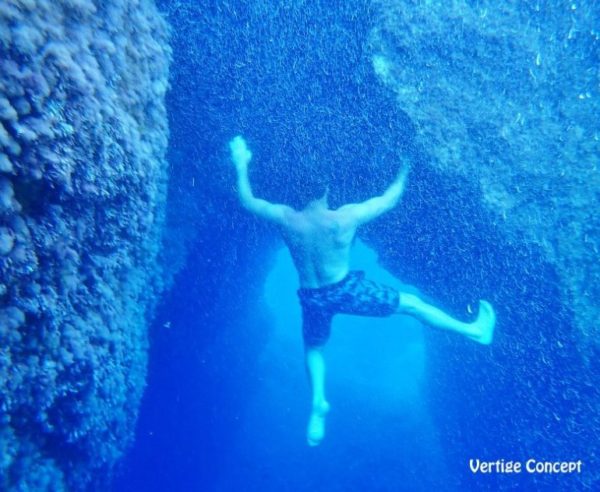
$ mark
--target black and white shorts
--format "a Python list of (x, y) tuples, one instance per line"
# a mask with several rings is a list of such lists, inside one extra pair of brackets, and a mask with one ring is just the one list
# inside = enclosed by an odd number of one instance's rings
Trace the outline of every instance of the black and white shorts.
[(351, 271), (345, 278), (336, 283), (313, 289), (304, 288), (298, 289), (298, 294), (302, 308), (303, 324), (303, 336), (305, 344), (309, 346), (317, 346), (325, 344), (330, 337), (332, 319), (335, 314), (347, 314), (363, 316), (386, 317), (398, 312), (399, 304), (399, 293), (396, 289), (365, 279), (364, 271)]

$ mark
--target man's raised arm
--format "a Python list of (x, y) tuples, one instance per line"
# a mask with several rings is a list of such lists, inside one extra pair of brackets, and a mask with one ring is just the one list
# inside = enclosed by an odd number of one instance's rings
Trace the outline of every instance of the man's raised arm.
[(285, 223), (287, 215), (294, 210), (286, 205), (277, 204), (273, 204), (263, 199), (256, 198), (253, 194), (248, 175), (248, 165), (252, 157), (252, 153), (249, 149), (243, 137), (238, 135), (229, 142), (231, 154), (231, 159), (236, 167), (237, 173), (238, 195), (241, 203), (246, 209), (260, 217), (281, 224)]
[(374, 197), (358, 204), (348, 204), (340, 207), (339, 211), (347, 215), (357, 226), (368, 222), (374, 219), (395, 207), (399, 201), (404, 191), (409, 168), (407, 163), (403, 164), (394, 181), (386, 190), (382, 195)]

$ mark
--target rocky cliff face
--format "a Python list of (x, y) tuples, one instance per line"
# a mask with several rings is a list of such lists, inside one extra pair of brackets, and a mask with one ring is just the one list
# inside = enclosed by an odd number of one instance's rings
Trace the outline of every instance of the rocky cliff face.
[(160, 286), (157, 258), (161, 239), (166, 182), (165, 153), (168, 135), (164, 98), (167, 85), (169, 54), (166, 25), (150, 0), (93, 1), (89, 0), (13, 0), (0, 5), (0, 488), (24, 490), (76, 490), (94, 483), (94, 477), (107, 475), (131, 439), (145, 379), (147, 342), (147, 317)]
[(593, 347), (598, 347), (600, 304), (600, 266), (597, 260), (600, 250), (600, 219), (595, 212), (600, 186), (600, 105), (597, 62), (600, 51), (599, 15), (592, 2), (547, 2), (529, 5), (509, 6), (495, 2), (425, 2), (388, 2), (384, 0), (379, 3), (383, 18), (372, 34), (374, 68), (382, 80), (396, 95), (399, 107), (411, 117), (435, 167), (442, 173), (470, 180), (481, 193), (481, 203), (510, 242), (525, 241), (540, 249), (547, 261), (555, 266), (561, 281), (561, 301), (573, 309), (583, 356), (589, 356)]

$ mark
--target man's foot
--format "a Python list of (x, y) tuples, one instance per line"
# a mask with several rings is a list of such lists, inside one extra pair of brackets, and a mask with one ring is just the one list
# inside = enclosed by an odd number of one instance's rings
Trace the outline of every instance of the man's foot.
[(480, 300), (479, 305), (479, 311), (477, 320), (471, 325), (477, 330), (478, 335), (469, 336), (474, 340), (484, 345), (488, 345), (492, 343), (496, 319), (496, 315), (492, 306), (490, 303), (484, 300)]
[(309, 421), (307, 431), (307, 439), (309, 446), (318, 446), (324, 438), (325, 432), (325, 418), (330, 409), (330, 404), (326, 401), (321, 401), (323, 402), (313, 404), (312, 412)]

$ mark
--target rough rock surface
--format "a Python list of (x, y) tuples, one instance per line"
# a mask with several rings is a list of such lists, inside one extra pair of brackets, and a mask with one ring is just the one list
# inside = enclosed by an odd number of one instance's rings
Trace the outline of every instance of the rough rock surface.
[(542, 249), (545, 258), (555, 266), (560, 277), (562, 301), (574, 310), (583, 356), (590, 356), (591, 345), (598, 347), (600, 308), (600, 217), (596, 212), (600, 194), (600, 95), (598, 85), (598, 59), (600, 55), (600, 19), (595, 2), (541, 2), (524, 5), (488, 1), (422, 2), (389, 2), (384, 0), (377, 2), (381, 7), (382, 19), (372, 36), (374, 69), (396, 95), (399, 107), (410, 116), (437, 169), (449, 175), (457, 175), (479, 185), (483, 204), (512, 242), (527, 241)]
[(11, 0), (0, 2), (0, 488), (20, 490), (78, 490), (91, 486), (108, 477), (113, 466), (131, 440), (146, 374), (147, 318), (160, 286), (157, 256), (161, 239), (166, 183), (165, 153), (168, 136), (164, 97), (167, 86), (169, 54), (166, 25), (151, 0)]

